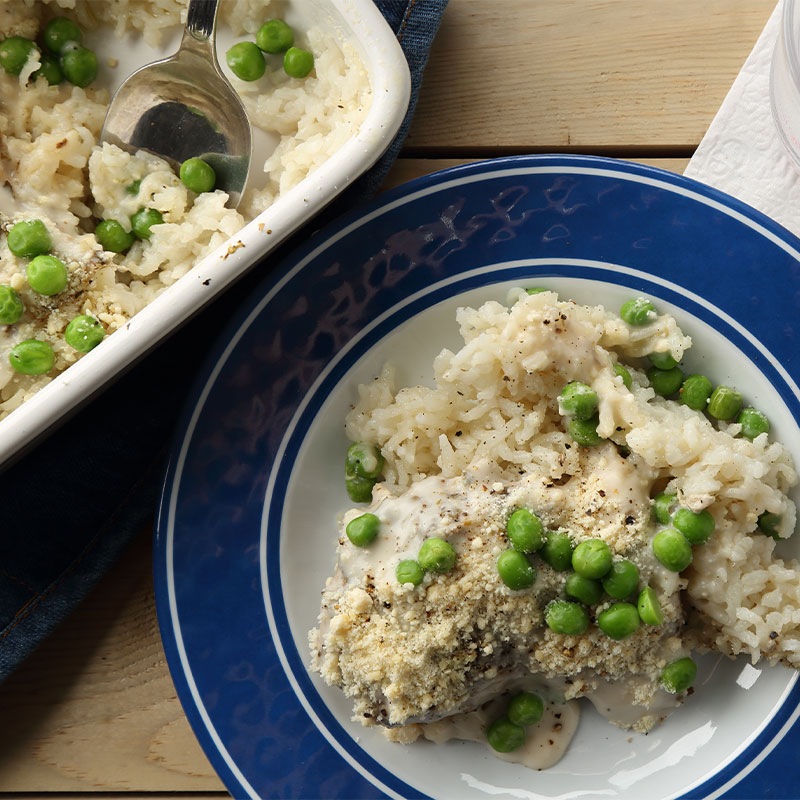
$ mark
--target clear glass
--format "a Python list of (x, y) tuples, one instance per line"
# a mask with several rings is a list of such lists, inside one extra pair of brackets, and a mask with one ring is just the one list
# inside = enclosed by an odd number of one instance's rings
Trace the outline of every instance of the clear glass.
[(800, 17), (796, 0), (784, 0), (779, 37), (775, 47), (771, 66), (770, 83), (771, 107), (774, 120), (780, 136), (787, 150), (800, 167), (800, 49)]

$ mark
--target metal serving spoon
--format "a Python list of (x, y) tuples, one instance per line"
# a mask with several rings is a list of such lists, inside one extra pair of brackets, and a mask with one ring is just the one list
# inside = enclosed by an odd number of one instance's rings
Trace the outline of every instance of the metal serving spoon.
[(127, 78), (113, 96), (101, 133), (101, 141), (114, 144), (131, 153), (142, 149), (164, 158), (177, 170), (186, 158), (200, 157), (213, 167), (217, 176), (216, 187), (229, 193), (231, 207), (237, 207), (244, 189), (250, 165), (252, 138), (250, 125), (242, 101), (221, 71), (215, 54), (215, 34), (218, 0), (190, 0), (185, 28), (179, 49), (173, 56), (142, 67)]

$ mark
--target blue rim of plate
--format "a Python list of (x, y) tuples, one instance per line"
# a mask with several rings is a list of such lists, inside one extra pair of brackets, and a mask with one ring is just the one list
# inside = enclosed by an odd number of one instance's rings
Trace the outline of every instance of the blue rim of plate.
[[(793, 326), (800, 289), (800, 240), (750, 206), (702, 184), (649, 166), (587, 156), (520, 156), (457, 167), (410, 181), (327, 226), (274, 270), (226, 328), (192, 388), (172, 446), (155, 530), (154, 573), (159, 624), (173, 682), (196, 736), (223, 783), (235, 797), (420, 797), (421, 792), (400, 780), (362, 750), (318, 696), (291, 635), (283, 598), (279, 562), (281, 503), (304, 434), (328, 392), (377, 341), (418, 312), (466, 290), (512, 280), (529, 283), (539, 277), (581, 277), (613, 283), (669, 301), (722, 331), (769, 378), (796, 421), (800, 419), (800, 367), (793, 361), (798, 335)], [(723, 768), (685, 791), (680, 797), (782, 796), (800, 775), (792, 754), (798, 735), (786, 736), (799, 714), (800, 689), (795, 678), (773, 715)]]

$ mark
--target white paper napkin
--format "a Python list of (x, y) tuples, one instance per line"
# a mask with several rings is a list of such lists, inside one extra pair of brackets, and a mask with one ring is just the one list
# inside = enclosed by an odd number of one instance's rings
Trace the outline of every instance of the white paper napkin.
[(770, 66), (775, 45), (778, 39), (783, 0), (780, 0), (685, 171), (685, 175), (724, 191), (747, 203), (776, 220), (800, 237), (800, 171), (787, 152), (773, 121), (770, 100)]

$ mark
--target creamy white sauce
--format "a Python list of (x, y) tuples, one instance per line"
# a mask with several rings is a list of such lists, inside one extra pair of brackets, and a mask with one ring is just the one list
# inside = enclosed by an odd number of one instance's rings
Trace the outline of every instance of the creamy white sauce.
[[(520, 764), (531, 769), (545, 769), (557, 763), (563, 756), (577, 729), (580, 716), (579, 704), (576, 700), (564, 703), (546, 702), (542, 718), (538, 724), (526, 727), (525, 743), (518, 749), (508, 753), (497, 752), (488, 744), (486, 732), (491, 723), (504, 715), (511, 694), (504, 694), (477, 710), (452, 716), (435, 722), (427, 723), (421, 726), (425, 738), (438, 744), (454, 739), (473, 741), (484, 744), (494, 756), (508, 762)], [(526, 690), (539, 693), (534, 685)], [(523, 691), (522, 685), (517, 691)]]
[(9, 187), (0, 185), (0, 214), (10, 217), (14, 215), (18, 210), (18, 206)]
[(366, 512), (362, 507), (349, 510), (342, 518), (342, 546), (339, 552), (339, 563), (345, 580), (360, 585), (367, 575), (375, 584), (396, 581), (394, 569), (400, 560), (415, 559), (424, 541), (432, 536), (446, 539), (457, 550), (470, 546), (470, 541), (482, 531), (495, 532), (503, 530), (509, 513), (516, 508), (525, 507), (533, 509), (550, 527), (571, 526), (574, 521), (568, 514), (581, 504), (592, 503), (592, 525), (600, 536), (604, 526), (620, 526), (620, 520), (628, 516), (639, 518), (649, 507), (648, 490), (652, 473), (643, 464), (635, 467), (619, 456), (611, 444), (599, 450), (590, 471), (575, 477), (564, 486), (556, 486), (548, 475), (529, 474), (511, 484), (496, 479), (488, 462), (480, 464), (466, 476), (451, 478), (429, 477), (415, 483), (404, 493), (396, 497), (379, 484), (373, 490), (373, 502), (367, 510), (377, 516), (381, 523), (378, 537), (367, 547), (355, 547), (345, 537), (347, 523)]
[(585, 695), (592, 703), (600, 714), (613, 723), (626, 727), (632, 726), (645, 716), (652, 716), (660, 720), (665, 719), (673, 710), (682, 704), (675, 696), (659, 688), (653, 695), (651, 705), (646, 708), (636, 702), (636, 687), (645, 684), (643, 680), (632, 676), (622, 681), (599, 683), (595, 690)]
[[(373, 503), (368, 510), (382, 521), (378, 536), (368, 547), (355, 547), (345, 539), (345, 545), (340, 549), (339, 560), (344, 577), (349, 582), (361, 583), (366, 575), (375, 583), (396, 582), (395, 569), (398, 562), (407, 559), (415, 560), (425, 539), (436, 537), (446, 539), (458, 551), (469, 544), (462, 524), (469, 519), (500, 519), (503, 507), (489, 491), (468, 491), (463, 478), (446, 479), (437, 476), (427, 478), (414, 484), (403, 495), (393, 496), (379, 486), (373, 491)], [(343, 517), (343, 533), (350, 521), (364, 513), (364, 509), (351, 509)]]

